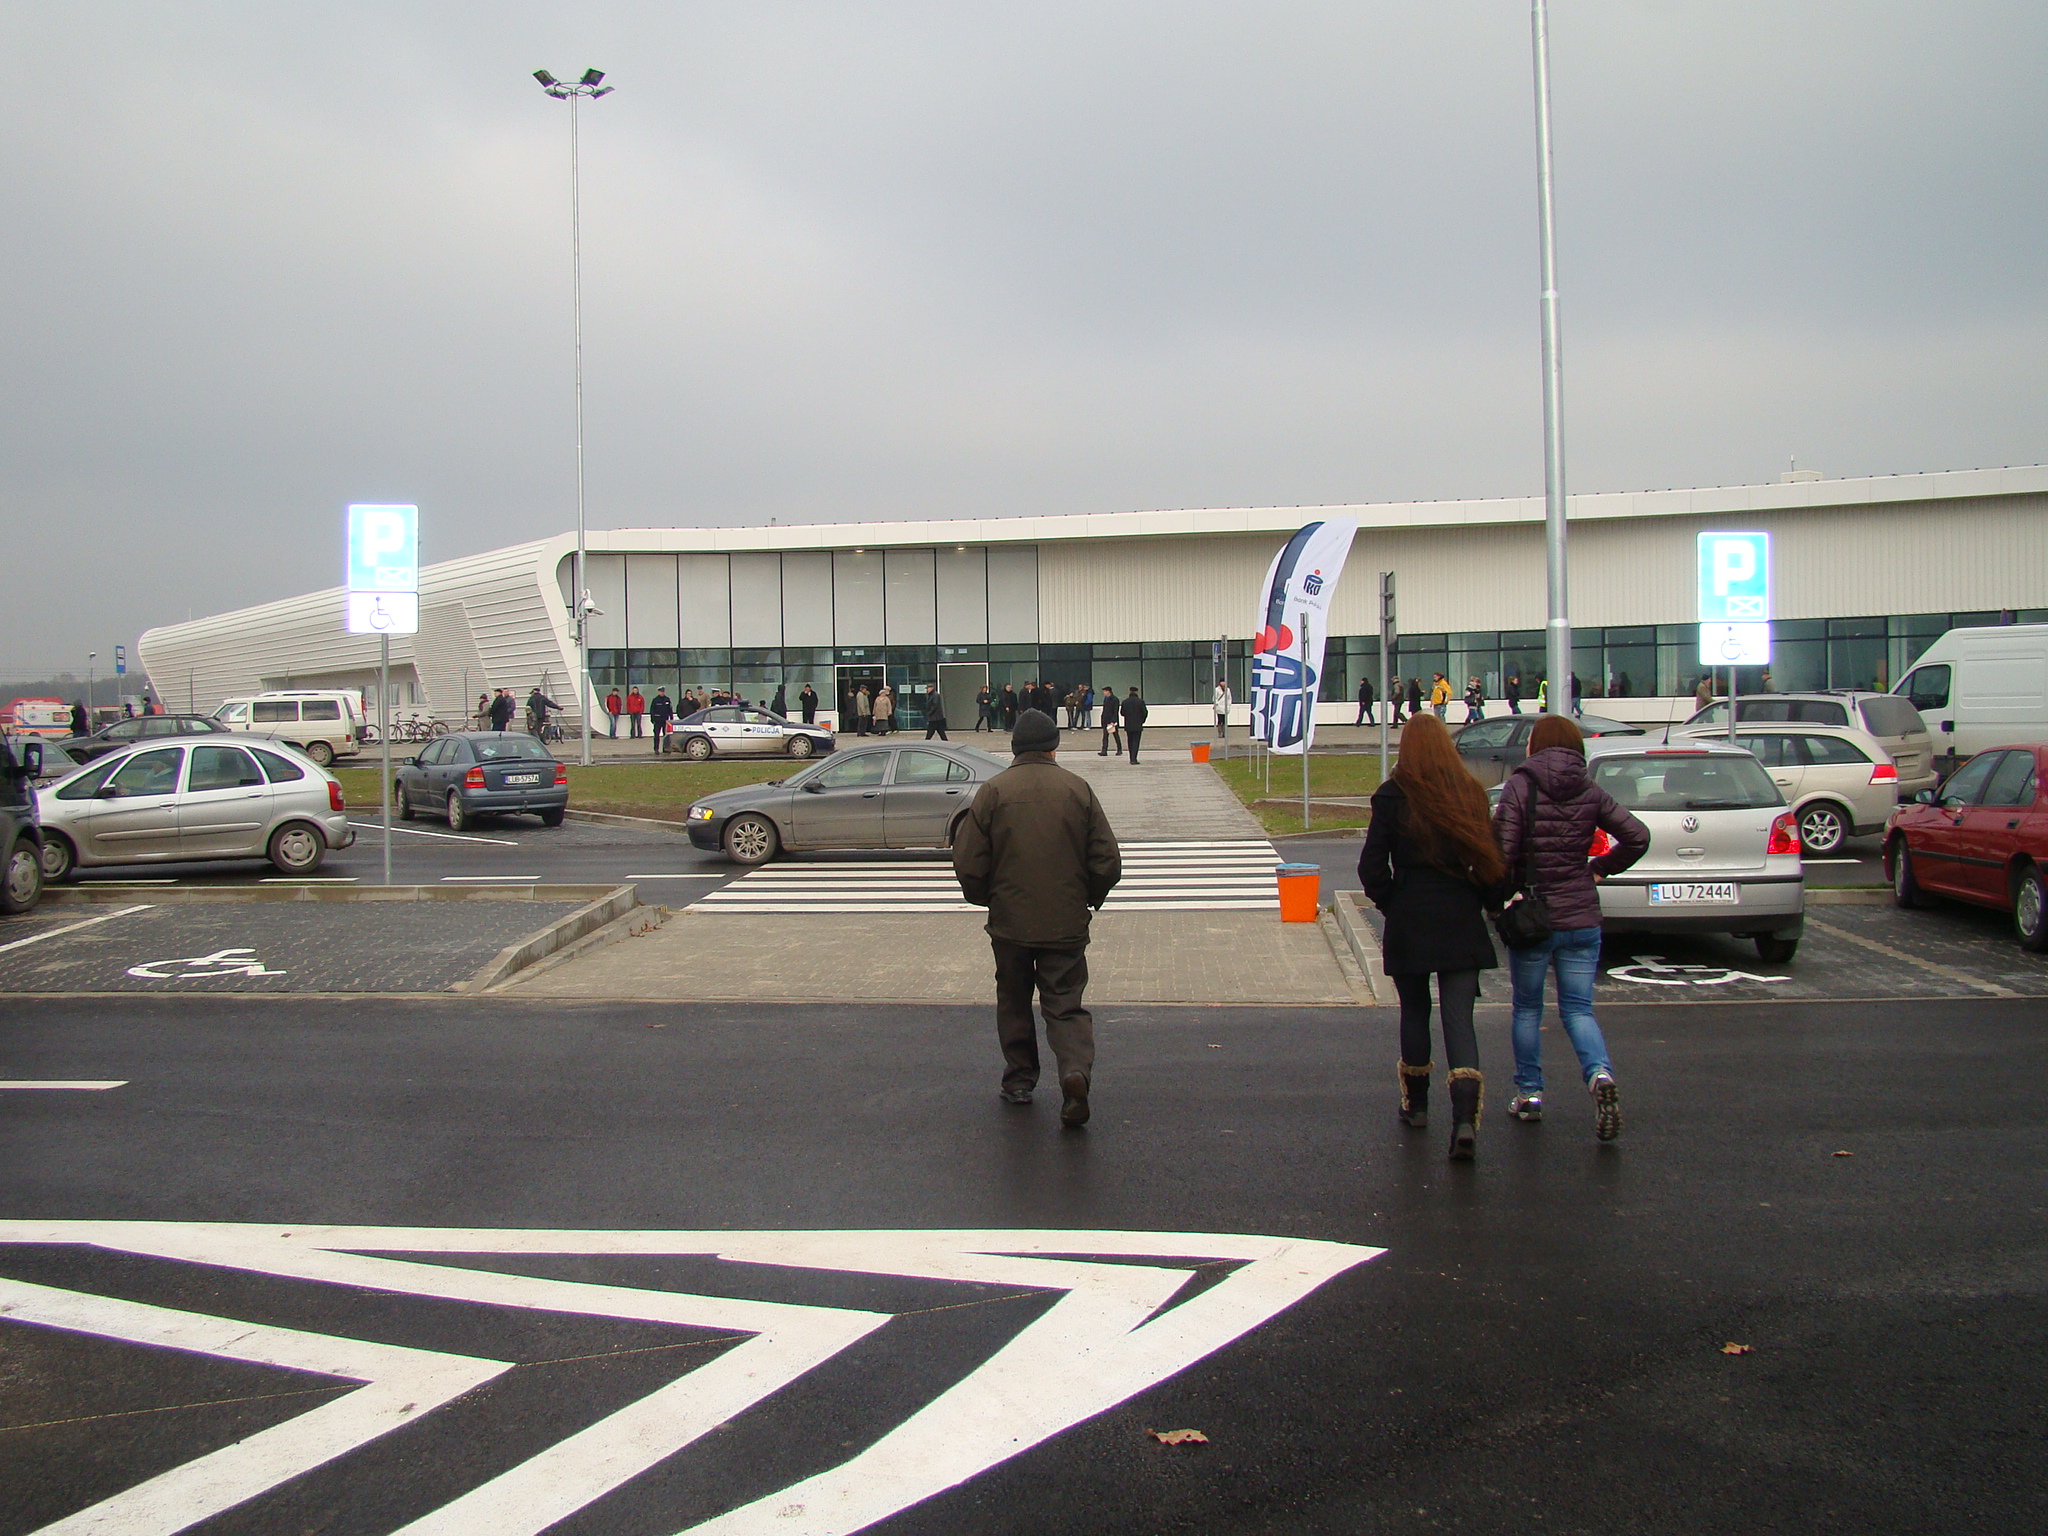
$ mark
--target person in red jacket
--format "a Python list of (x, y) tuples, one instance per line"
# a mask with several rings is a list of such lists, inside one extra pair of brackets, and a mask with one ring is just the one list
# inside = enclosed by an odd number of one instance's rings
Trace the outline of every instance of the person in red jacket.
[[(1647, 852), (1651, 836), (1644, 825), (1593, 781), (1585, 760), (1583, 731), (1570, 717), (1547, 713), (1531, 730), (1527, 759), (1509, 776), (1494, 815), (1494, 830), (1509, 872), (1519, 872), (1527, 855), (1532, 884), (1548, 908), (1553, 933), (1539, 944), (1509, 950), (1513, 995), (1512, 1034), (1517, 1092), (1510, 1105), (1510, 1117), (1525, 1122), (1542, 1119), (1541, 1025), (1546, 975), (1556, 970), (1559, 1014), (1595, 1103), (1597, 1139), (1612, 1141), (1622, 1129), (1618, 1093), (1604, 1040), (1591, 1009), (1599, 961), (1603, 918), (1595, 880), (1626, 870)], [(1615, 846), (1596, 857), (1589, 856), (1596, 829), (1608, 832)]]
[(639, 739), (643, 733), (643, 719), (646, 709), (645, 699), (638, 686), (633, 684), (629, 689), (626, 701), (626, 709), (630, 722), (630, 738)]
[(609, 736), (616, 740), (618, 718), (623, 710), (622, 700), (615, 686), (607, 694), (604, 703), (609, 723)]

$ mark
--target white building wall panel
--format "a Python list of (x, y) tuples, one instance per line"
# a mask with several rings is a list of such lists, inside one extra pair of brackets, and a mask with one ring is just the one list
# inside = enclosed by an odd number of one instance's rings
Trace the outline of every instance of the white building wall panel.
[(827, 551), (785, 551), (781, 558), (783, 645), (795, 647), (828, 647), (834, 645), (832, 554)]
[(987, 579), (987, 550), (979, 546), (940, 549), (936, 553), (936, 627), (938, 644), (951, 646), (983, 644), (988, 638)]
[(934, 550), (926, 549), (892, 549), (884, 552), (885, 586), (884, 643), (894, 646), (931, 645), (936, 643)]
[(869, 646), (885, 644), (884, 562), (879, 551), (834, 551), (833, 556), (835, 643), (840, 646)]
[(773, 552), (731, 554), (731, 644), (737, 648), (778, 648), (784, 643), (783, 630), (781, 556)]
[(990, 546), (986, 552), (988, 593), (988, 639), (991, 644), (1036, 644), (1041, 638), (1039, 551), (1037, 546)]
[[(673, 642), (689, 648), (728, 648), (731, 644), (730, 571), (728, 557), (722, 554), (685, 554), (680, 556), (676, 587), (680, 613), (679, 640)], [(650, 643), (635, 639), (636, 646)]]
[(587, 554), (585, 562), (586, 585), (596, 606), (601, 612), (587, 619), (586, 642), (591, 648), (617, 648), (626, 646), (629, 620), (624, 556)]
[[(625, 556), (628, 618), (627, 644), (636, 648), (671, 648), (680, 644), (677, 592), (677, 557), (673, 555), (638, 554)], [(723, 557), (709, 557), (723, 563)]]

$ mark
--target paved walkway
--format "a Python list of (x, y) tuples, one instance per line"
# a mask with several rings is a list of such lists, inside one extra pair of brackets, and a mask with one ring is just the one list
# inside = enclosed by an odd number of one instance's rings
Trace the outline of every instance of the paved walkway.
[(1158, 753), (1152, 753), (1149, 731), (1137, 766), (1126, 758), (1100, 757), (1078, 743), (1100, 739), (1088, 732), (1068, 733), (1071, 744), (1059, 753), (1059, 763), (1092, 783), (1120, 842), (1157, 842), (1199, 839), (1266, 839), (1266, 832), (1208, 765), (1192, 763), (1186, 744), (1161, 743)]
[[(680, 1001), (980, 1003), (992, 1000), (992, 961), (982, 913), (820, 914), (793, 923), (787, 915), (686, 913), (648, 933), (592, 951), (508, 987), (508, 995), (599, 999), (654, 998)], [(1274, 911), (1108, 912), (1095, 918), (1090, 952), (1089, 1002), (1272, 1003), (1352, 1003), (1354, 998), (1321, 924), (1282, 924)]]

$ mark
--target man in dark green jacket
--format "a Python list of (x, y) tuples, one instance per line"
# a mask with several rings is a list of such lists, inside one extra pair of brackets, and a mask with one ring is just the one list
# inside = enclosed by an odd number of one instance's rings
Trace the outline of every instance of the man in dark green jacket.
[(1030, 709), (1020, 715), (1012, 738), (1013, 764), (982, 786), (953, 843), (953, 866), (967, 901), (990, 909), (987, 925), (995, 958), (998, 1034), (1005, 1062), (1001, 1093), (1009, 1104), (1029, 1105), (1040, 1071), (1032, 997), (1036, 993), (1063, 1092), (1062, 1124), (1075, 1127), (1087, 1122), (1094, 1053), (1093, 1018), (1081, 1003), (1087, 980), (1085, 953), (1093, 908), (1098, 910), (1121, 877), (1120, 853), (1112, 830), (1090, 784), (1054, 762), (1060, 732), (1052, 716)]

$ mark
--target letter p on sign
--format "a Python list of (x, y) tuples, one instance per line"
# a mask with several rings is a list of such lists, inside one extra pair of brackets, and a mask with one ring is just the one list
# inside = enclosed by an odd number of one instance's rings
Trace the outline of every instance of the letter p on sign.
[(1722, 622), (1755, 623), (1771, 619), (1769, 537), (1766, 533), (1737, 533), (1707, 532), (1698, 535), (1699, 575), (1699, 618), (1702, 623)]
[(417, 589), (418, 540), (418, 517), (416, 505), (354, 505), (348, 508), (347, 587), (350, 591), (412, 592)]

